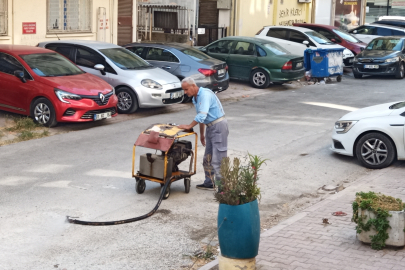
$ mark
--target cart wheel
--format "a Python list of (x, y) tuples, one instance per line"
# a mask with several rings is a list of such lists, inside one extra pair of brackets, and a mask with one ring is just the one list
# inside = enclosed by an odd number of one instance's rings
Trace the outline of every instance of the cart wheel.
[(141, 179), (137, 178), (139, 179), (136, 179), (136, 183), (135, 187), (136, 191), (138, 194), (142, 194), (145, 190), (146, 186), (145, 180)]
[(187, 178), (184, 178), (185, 193), (189, 193), (190, 191), (190, 184), (191, 180), (188, 176)]
[[(165, 199), (169, 198), (170, 194), (170, 184), (166, 189), (166, 191), (163, 197), (163, 200), (167, 200)], [(162, 186), (161, 189), (161, 193), (163, 192), (164, 186)]]
[(338, 75), (340, 76), (337, 76), (337, 82), (341, 82), (342, 80), (342, 76)]

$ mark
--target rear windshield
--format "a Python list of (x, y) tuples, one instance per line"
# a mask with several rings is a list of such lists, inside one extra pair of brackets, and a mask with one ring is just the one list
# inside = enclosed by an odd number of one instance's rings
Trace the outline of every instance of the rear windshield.
[(197, 50), (193, 48), (188, 48), (180, 51), (187, 55), (194, 60), (199, 61), (209, 59), (210, 57), (203, 53), (198, 50)]
[(404, 107), (405, 107), (405, 102), (401, 102), (394, 104), (389, 107), (389, 109), (400, 109)]
[(399, 39), (375, 39), (369, 43), (366, 48), (368, 50), (374, 50), (393, 51), (398, 51), (402, 50), (403, 41)]
[(44, 77), (65, 76), (81, 74), (86, 73), (84, 72), (72, 63), (63, 56), (57, 53), (43, 53), (39, 54), (19, 55), (37, 75)]
[(332, 42), (327, 38), (321, 34), (317, 33), (319, 32), (312, 31), (308, 31), (304, 33), (306, 34), (316, 41), (317, 43), (326, 45), (331, 44), (335, 44)]
[(123, 48), (113, 48), (109, 49), (100, 49), (101, 52), (107, 57), (118, 67), (124, 70), (142, 69), (147, 68), (152, 68), (154, 67), (138, 56), (128, 50), (127, 50)]
[(266, 43), (262, 45), (265, 46), (265, 47), (276, 55), (279, 55), (290, 54), (290, 52), (279, 45), (275, 43), (271, 42), (272, 43)]

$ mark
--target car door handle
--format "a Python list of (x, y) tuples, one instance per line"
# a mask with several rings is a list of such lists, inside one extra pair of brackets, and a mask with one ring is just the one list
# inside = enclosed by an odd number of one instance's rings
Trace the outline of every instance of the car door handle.
[(171, 66), (164, 66), (161, 68), (167, 69), (171, 69)]

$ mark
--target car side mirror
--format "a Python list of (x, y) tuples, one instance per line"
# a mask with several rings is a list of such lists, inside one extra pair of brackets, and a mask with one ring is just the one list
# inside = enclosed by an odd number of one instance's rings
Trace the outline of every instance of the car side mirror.
[(357, 30), (353, 30), (353, 33), (356, 34), (357, 32)]
[(96, 64), (94, 67), (95, 69), (100, 71), (102, 75), (106, 75), (106, 72), (103, 70), (105, 69), (104, 65), (100, 64)]
[(311, 47), (309, 46), (309, 42), (306, 40), (302, 42), (303, 44), (307, 46), (307, 48)]
[(14, 75), (18, 78), (24, 83), (26, 83), (26, 81), (24, 71), (19, 70), (15, 70), (17, 71), (14, 71)]

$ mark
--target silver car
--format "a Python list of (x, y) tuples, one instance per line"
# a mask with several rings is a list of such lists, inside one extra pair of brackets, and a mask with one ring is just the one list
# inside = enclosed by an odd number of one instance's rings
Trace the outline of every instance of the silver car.
[(133, 53), (119, 46), (109, 43), (93, 41), (64, 40), (62, 41), (42, 42), (37, 46), (53, 50), (63, 55), (79, 66), (84, 71), (95, 75), (101, 78), (114, 87), (118, 98), (118, 103), (117, 105), (119, 113), (134, 113), (138, 108), (159, 107), (175, 103), (180, 103), (183, 99), (184, 92), (181, 88), (181, 83), (177, 77), (159, 68), (154, 67)]

